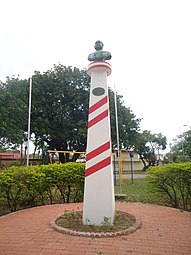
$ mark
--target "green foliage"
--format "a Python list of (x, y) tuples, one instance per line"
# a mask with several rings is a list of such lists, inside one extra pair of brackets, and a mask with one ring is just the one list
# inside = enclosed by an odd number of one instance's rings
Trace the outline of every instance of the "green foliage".
[[(84, 151), (86, 144), (86, 133), (87, 125), (88, 103), (89, 77), (84, 70), (80, 70), (77, 68), (67, 67), (60, 64), (42, 74), (36, 71), (33, 77), (33, 89), (32, 94), (33, 98), (32, 105), (32, 117), (31, 122), (32, 126), (31, 128), (34, 133), (38, 143), (47, 143), (49, 149), (64, 150), (73, 150)], [(60, 157), (64, 155), (61, 153)]]
[(166, 156), (166, 161), (169, 162), (174, 162), (178, 163), (191, 161), (191, 129), (189, 129), (189, 130), (183, 133), (173, 140), (174, 142), (175, 143), (171, 144), (171, 150)]
[(77, 202), (82, 201), (83, 196), (84, 178), (85, 165), (78, 163), (68, 163), (68, 164), (33, 166), (28, 167), (24, 166), (17, 167), (15, 166), (8, 169), (2, 170), (0, 173), (0, 198), (5, 201), (10, 211), (16, 211), (17, 209), (24, 208), (29, 206), (44, 205), (48, 203), (58, 202), (62, 199), (63, 202)]
[(78, 163), (68, 162), (70, 163), (62, 164), (55, 164), (47, 166), (42, 166), (42, 170), (46, 173), (47, 177), (51, 179), (54, 185), (59, 191), (61, 195), (63, 202), (69, 203), (71, 199), (72, 196), (72, 202), (77, 202), (82, 201), (83, 197), (84, 177), (85, 165), (82, 163)]
[(189, 130), (188, 131), (184, 133), (184, 137), (183, 148), (185, 155), (187, 155), (190, 159), (191, 161), (191, 129)]
[[(85, 71), (74, 67), (67, 67), (60, 64), (52, 66), (53, 68), (43, 73), (36, 71), (33, 76), (32, 89), (31, 129), (31, 133), (35, 133), (35, 146), (40, 149), (44, 150), (46, 145), (48, 149), (58, 150), (81, 151), (86, 151), (87, 130), (88, 112), (89, 96), (90, 78)], [(8, 78), (6, 82), (0, 85), (0, 140), (3, 144), (10, 143), (20, 144), (24, 141), (27, 130), (28, 103), (29, 87), (29, 81), (14, 78)], [(134, 144), (134, 140), (136, 133), (139, 128), (140, 121), (133, 113), (130, 108), (126, 108), (121, 96), (118, 95), (117, 98), (120, 142), (121, 148), (130, 146)], [(116, 130), (115, 119), (114, 96), (113, 90), (109, 89), (110, 107), (112, 142), (113, 146), (116, 147)], [(68, 153), (64, 159), (64, 154), (59, 155), (61, 162), (69, 161)], [(72, 161), (76, 160), (77, 154), (74, 154)]]
[[(52, 197), (50, 194), (50, 192), (53, 187), (52, 181), (45, 173), (41, 171), (41, 167), (37, 166), (30, 166), (29, 168), (23, 167), (25, 171), (26, 176), (25, 185), (26, 190), (25, 191), (25, 195), (23, 198), (23, 205), (27, 205), (34, 206), (38, 205), (39, 203), (45, 205), (47, 199)], [(50, 198), (50, 203), (52, 203), (52, 201)]]
[(22, 193), (24, 189), (24, 182), (23, 184), (24, 175), (22, 170), (22, 168), (20, 172), (17, 167), (13, 172), (10, 168), (10, 170), (5, 170), (0, 172), (0, 197), (2, 197), (5, 199), (6, 199), (8, 207), (9, 207), (10, 211), (16, 211), (18, 205), (21, 200)]
[(182, 208), (185, 210), (190, 210), (191, 208), (191, 162), (186, 162), (188, 163), (176, 164), (176, 163), (164, 165), (165, 166), (152, 167), (149, 171), (150, 179), (149, 181), (152, 186), (153, 190), (155, 190), (158, 192), (162, 192), (169, 200), (173, 207), (178, 208)]
[(22, 101), (21, 97), (15, 93), (15, 88), (16, 88), (20, 89), (21, 85), (20, 80), (18, 83), (18, 79), (14, 79), (10, 80), (8, 78), (7, 82), (7, 86), (0, 84), (0, 145), (9, 145), (9, 148), (10, 147), (21, 144), (24, 141), (25, 135), (24, 131), (27, 129), (27, 103)]
[[(80, 70), (76, 68), (67, 67), (60, 64), (42, 74), (37, 71), (33, 77), (33, 92), (32, 115), (32, 130), (35, 134), (36, 139), (40, 142), (47, 142), (49, 149), (77, 151), (85, 151), (86, 147), (86, 143), (89, 96), (90, 78), (84, 70)], [(121, 146), (128, 146), (132, 143), (133, 137), (139, 127), (139, 121), (130, 109), (125, 107), (122, 100), (122, 96), (117, 97), (120, 139)], [(116, 145), (115, 111), (114, 106), (114, 93), (109, 89), (111, 124), (111, 129), (113, 140), (113, 144)], [(64, 161), (63, 154), (60, 154), (60, 160)]]
[[(141, 120), (137, 118), (129, 107), (128, 108), (124, 105), (123, 98), (122, 96), (117, 95), (117, 100), (118, 116), (119, 136), (120, 142), (119, 140), (120, 146), (120, 148), (125, 148), (132, 147), (135, 143), (135, 139), (137, 132), (139, 129), (140, 122)], [(112, 144), (113, 148), (117, 148), (117, 140), (116, 127), (115, 110), (114, 93), (110, 88), (109, 90), (109, 94), (110, 112), (111, 130)]]
[[(158, 161), (156, 155), (158, 154), (159, 158), (160, 156), (160, 150), (162, 150), (166, 149), (167, 140), (165, 136), (164, 136), (160, 133), (156, 134), (152, 134), (150, 131), (146, 130), (145, 130), (141, 133), (137, 133), (135, 139), (135, 151), (140, 155), (140, 159), (141, 159), (144, 165), (144, 171), (147, 167), (148, 166), (153, 166), (158, 165)], [(146, 163), (147, 161), (147, 165)]]

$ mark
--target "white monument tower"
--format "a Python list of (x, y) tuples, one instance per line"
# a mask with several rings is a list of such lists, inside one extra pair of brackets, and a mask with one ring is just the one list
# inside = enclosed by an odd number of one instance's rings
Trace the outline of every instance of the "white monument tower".
[(84, 224), (101, 225), (107, 217), (111, 224), (112, 224), (114, 220), (115, 209), (114, 188), (113, 180), (112, 159), (111, 138), (110, 123), (109, 102), (107, 82), (107, 76), (111, 74), (111, 65), (105, 61), (111, 59), (111, 53), (102, 50), (104, 44), (100, 41), (96, 41), (95, 46), (96, 52), (89, 55), (88, 60), (92, 61), (88, 67), (88, 73), (91, 77), (91, 81), (89, 105), (88, 131), (87, 142), (86, 166), (85, 179), (84, 201), (83, 214), (83, 220)]

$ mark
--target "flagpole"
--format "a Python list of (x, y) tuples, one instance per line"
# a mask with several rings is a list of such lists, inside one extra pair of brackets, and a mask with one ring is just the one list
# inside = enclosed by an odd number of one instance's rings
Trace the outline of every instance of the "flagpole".
[(115, 108), (115, 112), (116, 126), (116, 130), (117, 142), (118, 158), (118, 164), (119, 178), (120, 188), (120, 192), (122, 192), (121, 184), (120, 171), (120, 154), (119, 141), (119, 137), (118, 122), (118, 118), (117, 103), (117, 99), (115, 85), (114, 83), (114, 96)]
[(29, 166), (29, 150), (30, 136), (30, 132), (31, 116), (31, 102), (32, 86), (32, 75), (30, 78), (29, 93), (29, 99), (28, 114), (28, 131), (27, 146), (27, 166)]

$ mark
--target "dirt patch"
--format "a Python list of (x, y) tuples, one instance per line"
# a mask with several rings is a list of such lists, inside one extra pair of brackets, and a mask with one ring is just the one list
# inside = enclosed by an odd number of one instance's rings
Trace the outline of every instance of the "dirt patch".
[(131, 233), (137, 230), (141, 225), (141, 219), (137, 216), (132, 215), (128, 213), (121, 211), (118, 210), (117, 212), (116, 210), (114, 224), (111, 225), (109, 219), (105, 217), (103, 223), (99, 226), (92, 225), (84, 224), (83, 223), (83, 212), (81, 211), (67, 211), (62, 215), (54, 219), (50, 222), (50, 226), (54, 229), (58, 231), (63, 233), (68, 234), (79, 236), (94, 237), (111, 237)]

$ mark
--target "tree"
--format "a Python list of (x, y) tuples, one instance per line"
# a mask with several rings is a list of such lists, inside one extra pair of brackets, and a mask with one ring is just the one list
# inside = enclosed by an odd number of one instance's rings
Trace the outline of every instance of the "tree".
[[(31, 130), (35, 133), (35, 137), (38, 141), (42, 141), (47, 144), (49, 149), (76, 151), (84, 151), (86, 144), (86, 133), (87, 127), (88, 105), (89, 77), (83, 70), (81, 72), (78, 68), (66, 67), (59, 64), (59, 65), (48, 71), (43, 74), (36, 72), (33, 78), (32, 114), (31, 124)], [(60, 154), (60, 160), (63, 161), (63, 154)]]
[[(160, 150), (162, 150), (166, 149), (166, 145), (167, 141), (166, 137), (164, 136), (160, 133), (156, 134), (152, 134), (150, 131), (146, 130), (145, 130), (141, 133), (137, 133), (137, 134), (135, 142), (135, 150), (139, 155), (144, 165), (144, 170), (146, 170), (149, 166), (153, 166), (158, 165), (160, 157)], [(158, 160), (157, 157), (157, 153), (158, 155)]]
[(186, 157), (187, 155), (191, 160), (191, 129), (187, 131), (184, 133), (184, 134), (183, 149)]
[[(12, 79), (11, 81), (8, 77), (6, 84), (0, 83), (0, 145), (4, 146), (15, 147), (23, 142), (25, 135), (23, 126), (27, 127), (26, 126), (27, 116), (26, 112), (27, 110), (27, 106), (15, 92), (15, 91), (11, 89), (15, 89), (17, 87), (18, 83), (17, 79)], [(14, 86), (12, 86), (14, 82), (15, 88), (14, 87)]]
[[(117, 99), (118, 117), (119, 134), (119, 138), (120, 148), (129, 148), (133, 146), (139, 127), (141, 119), (136, 118), (132, 111), (129, 107), (127, 109), (123, 101), (123, 97), (119, 95), (117, 95)], [(116, 129), (116, 121), (115, 110), (114, 93), (110, 88), (109, 91), (110, 111), (111, 131), (113, 149), (117, 147), (117, 141), (116, 136), (117, 138)]]
[[(47, 149), (70, 151), (86, 151), (87, 129), (89, 98), (90, 78), (84, 70), (80, 70), (77, 68), (67, 67), (60, 64), (55, 66), (50, 70), (43, 73), (36, 71), (33, 76), (32, 97), (31, 122), (31, 133), (35, 133), (35, 142), (36, 146), (42, 148), (47, 147)], [(121, 148), (131, 146), (139, 126), (140, 120), (135, 118), (136, 117), (130, 109), (125, 107), (121, 96), (117, 96), (117, 102), (118, 106), (120, 142)], [(29, 81), (12, 78), (7, 80), (7, 81), (4, 85), (6, 93), (13, 95), (15, 99), (21, 100), (24, 108), (23, 116), (27, 116), (28, 108)], [(115, 120), (114, 97), (113, 90), (109, 89), (110, 106), (111, 126), (112, 136), (114, 147), (116, 147), (116, 129)], [(19, 125), (22, 135), (27, 132), (27, 120), (25, 117), (25, 123), (20, 120)], [(60, 161), (64, 163), (64, 154), (60, 154)], [(7, 122), (11, 120), (7, 117)], [(76, 160), (75, 156), (72, 160)]]
[(174, 162), (178, 163), (182, 162), (191, 161), (191, 129), (189, 129), (189, 130), (179, 135), (173, 140), (173, 144), (171, 144), (171, 148), (170, 152), (166, 155), (166, 158), (168, 162)]

